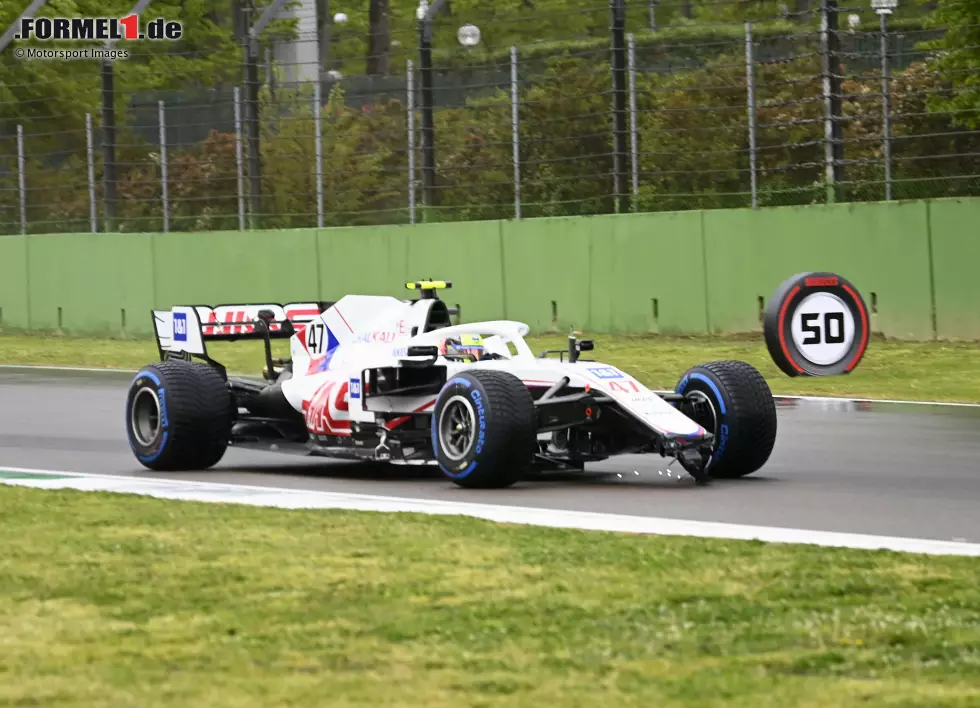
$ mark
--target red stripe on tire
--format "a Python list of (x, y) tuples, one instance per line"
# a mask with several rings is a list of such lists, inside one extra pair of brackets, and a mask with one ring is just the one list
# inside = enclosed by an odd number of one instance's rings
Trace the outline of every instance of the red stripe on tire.
[(866, 349), (869, 331), (866, 311), (860, 299), (853, 289), (848, 284), (842, 284), (842, 286), (851, 296), (857, 305), (861, 315), (862, 330), (862, 338), (860, 346), (857, 352), (845, 369), (845, 372), (850, 372), (857, 364)]
[(804, 371), (789, 354), (784, 332), (784, 323), (786, 311), (789, 304), (793, 298), (802, 288), (797, 284), (793, 289), (785, 298), (780, 310), (778, 320), (778, 336), (781, 348), (784, 355), (787, 360), (796, 371), (802, 374)]

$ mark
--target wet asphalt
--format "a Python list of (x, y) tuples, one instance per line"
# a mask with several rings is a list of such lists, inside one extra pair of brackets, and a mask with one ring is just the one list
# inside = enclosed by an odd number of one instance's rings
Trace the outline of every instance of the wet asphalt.
[(622, 457), (588, 467), (585, 475), (556, 477), (524, 482), (505, 490), (463, 490), (433, 471), (418, 467), (370, 465), (232, 448), (217, 467), (204, 472), (159, 474), (145, 469), (134, 459), (125, 437), (124, 402), (131, 374), (0, 369), (0, 466), (148, 477), (201, 480), (264, 486), (485, 503), (907, 537), (980, 542), (980, 407), (952, 407), (909, 404), (780, 400), (777, 445), (767, 466), (751, 476), (699, 488), (660, 474), (668, 462), (658, 457)]

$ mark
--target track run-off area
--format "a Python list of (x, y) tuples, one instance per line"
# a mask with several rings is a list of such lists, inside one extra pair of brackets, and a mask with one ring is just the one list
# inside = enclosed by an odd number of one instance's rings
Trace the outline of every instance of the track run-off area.
[(0, 481), (8, 484), (134, 493), (174, 499), (238, 503), (289, 508), (333, 508), (465, 515), (503, 522), (627, 532), (742, 539), (943, 554), (980, 556), (980, 405), (778, 397), (778, 434), (774, 453), (765, 468), (742, 480), (718, 480), (700, 489), (657, 456), (624, 457), (589, 466), (585, 475), (556, 475), (528, 480), (504, 490), (466, 490), (458, 488), (432, 467), (376, 465), (231, 449), (215, 469), (192, 473), (153, 473), (139, 465), (129, 449), (124, 430), (124, 400), (133, 372), (0, 366)]

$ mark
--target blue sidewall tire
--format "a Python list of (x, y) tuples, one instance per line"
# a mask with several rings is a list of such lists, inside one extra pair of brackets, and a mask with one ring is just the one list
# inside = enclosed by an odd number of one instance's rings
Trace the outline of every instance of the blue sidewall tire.
[[(134, 454), (141, 463), (151, 464), (157, 461), (166, 451), (171, 438), (169, 428), (169, 418), (167, 414), (167, 393), (166, 388), (163, 384), (160, 372), (154, 366), (148, 366), (140, 370), (134, 378), (130, 386), (127, 398), (126, 411), (126, 423), (127, 436), (130, 446)], [(139, 442), (134, 433), (132, 425), (132, 411), (134, 402), (138, 394), (145, 389), (152, 390), (156, 395), (160, 404), (160, 429), (150, 445), (144, 445)]]
[[(533, 462), (537, 443), (537, 411), (532, 397), (525, 384), (514, 375), (500, 370), (476, 368), (453, 376), (441, 389), (433, 412), (431, 438), (433, 453), (443, 474), (459, 486), (474, 488), (497, 488), (509, 486), (519, 480)], [(474, 437), (469, 448), (459, 460), (453, 460), (444, 452), (439, 430), (440, 418), (448, 402), (456, 396), (462, 396), (472, 408)]]

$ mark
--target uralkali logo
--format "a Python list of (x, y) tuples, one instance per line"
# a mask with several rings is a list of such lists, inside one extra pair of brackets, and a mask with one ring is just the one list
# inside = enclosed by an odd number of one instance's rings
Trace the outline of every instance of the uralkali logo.
[(126, 40), (179, 40), (183, 35), (182, 24), (176, 21), (169, 21), (161, 17), (155, 18), (141, 27), (139, 15), (132, 14), (122, 18), (21, 18), (19, 31), (14, 38), (18, 40), (34, 39), (43, 41)]

